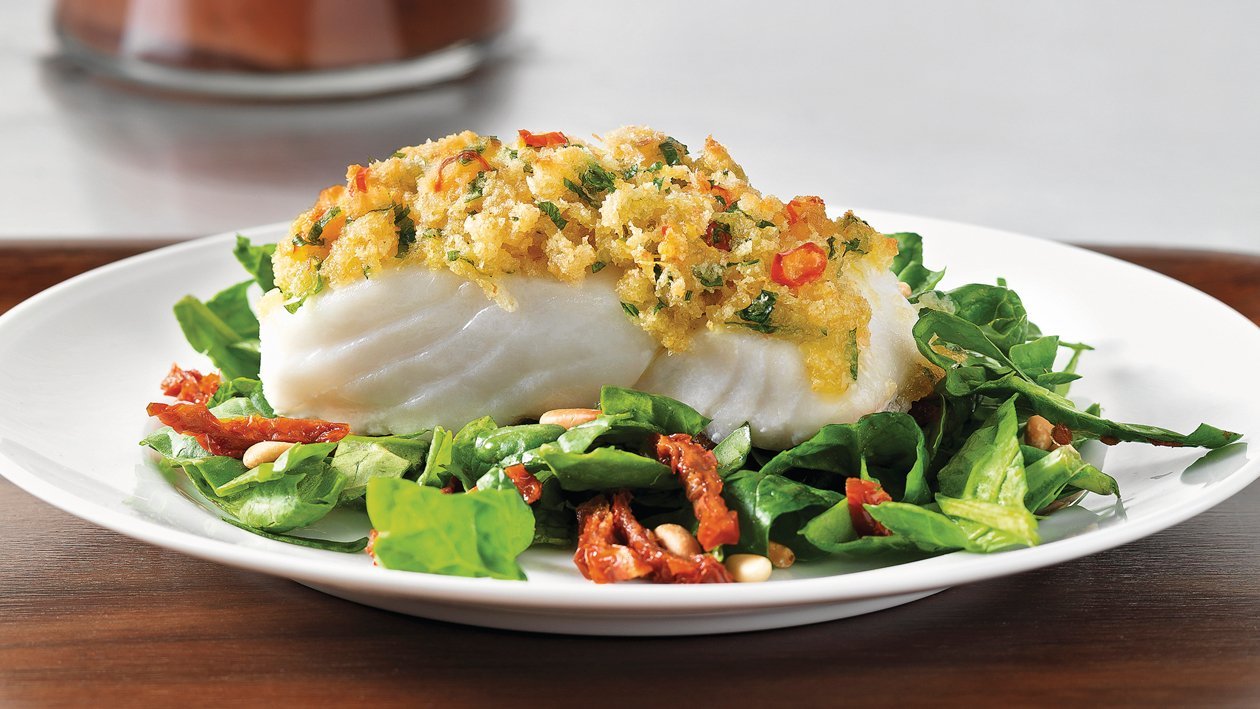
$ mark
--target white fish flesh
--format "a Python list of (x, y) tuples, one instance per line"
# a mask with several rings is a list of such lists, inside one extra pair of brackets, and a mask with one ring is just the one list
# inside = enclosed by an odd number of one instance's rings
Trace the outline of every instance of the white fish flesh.
[(782, 449), (806, 439), (827, 423), (849, 423), (870, 412), (907, 409), (902, 393), (922, 364), (911, 332), (917, 311), (901, 294), (895, 277), (887, 271), (855, 273), (860, 290), (871, 305), (871, 342), (860, 354), (857, 381), (841, 395), (823, 395), (812, 390), (800, 349), (792, 342), (735, 328), (698, 331), (688, 352), (670, 354), (624, 314), (614, 290), (616, 275), (605, 272), (574, 286), (543, 277), (506, 276), (500, 282), (519, 304), (512, 313), (491, 302), (479, 287), (450, 272), (415, 268), (387, 272), (364, 282), (322, 293), (291, 314), (281, 306), (279, 293), (268, 294), (261, 305), (262, 378), (269, 401), (281, 415), (347, 422), (359, 434), (407, 433), (439, 425), (452, 428), (487, 414), (503, 425), (556, 408), (595, 406), (602, 385), (629, 386), (681, 400), (713, 419), (707, 433), (716, 440), (749, 421), (755, 445)]
[(480, 287), (450, 272), (415, 268), (390, 271), (363, 282), (324, 292), (290, 314), (281, 304), (278, 291), (266, 296), (260, 306), (262, 378), (269, 403), (282, 415), (347, 422), (357, 434), (409, 433), (440, 424), (451, 428), (488, 414), (502, 425), (555, 408), (596, 405), (601, 385), (633, 386), (659, 348), (653, 338), (624, 316), (614, 289), (615, 274), (599, 274), (573, 286), (547, 278), (504, 276), (499, 282), (519, 303), (512, 313), (489, 300)]
[(850, 423), (871, 412), (908, 409), (909, 403), (900, 396), (906, 385), (918, 375), (922, 360), (911, 332), (918, 312), (899, 291), (896, 277), (887, 271), (873, 272), (868, 269), (854, 280), (871, 306), (871, 343), (860, 352), (857, 381), (841, 395), (823, 395), (812, 390), (800, 349), (792, 342), (737, 328), (703, 331), (694, 338), (692, 348), (683, 353), (660, 353), (635, 387), (685, 402), (713, 419), (707, 433), (717, 441), (748, 421), (755, 445), (779, 450), (801, 442), (829, 423)]

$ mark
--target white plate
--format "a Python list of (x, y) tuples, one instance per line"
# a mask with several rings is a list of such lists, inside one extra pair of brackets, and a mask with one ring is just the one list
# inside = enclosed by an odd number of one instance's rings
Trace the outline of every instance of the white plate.
[[(206, 297), (244, 276), (230, 254), (230, 234), (149, 252), (72, 279), (16, 307), (0, 320), (0, 471), (28, 492), (75, 515), (138, 539), (205, 559), (288, 578), (354, 601), (411, 614), (478, 625), (548, 632), (633, 635), (717, 633), (790, 626), (852, 616), (915, 600), (952, 585), (1007, 575), (1080, 557), (1144, 537), (1189, 518), (1228, 498), (1260, 475), (1260, 462), (1245, 441), (1215, 453), (1124, 444), (1107, 450), (1106, 470), (1122, 484), (1123, 501), (1093, 496), (1045, 521), (1043, 546), (984, 556), (960, 553), (886, 567), (830, 562), (778, 571), (770, 583), (702, 586), (595, 585), (581, 579), (564, 551), (531, 550), (523, 557), (528, 583), (451, 577), (374, 569), (366, 557), (300, 548), (260, 538), (230, 526), (167, 481), (137, 442), (151, 426), (143, 410), (172, 361), (205, 366), (190, 352), (171, 314), (171, 305), (186, 292)], [(928, 265), (948, 264), (947, 286), (1006, 277), (1045, 331), (1097, 346), (1085, 359), (1075, 396), (1103, 402), (1111, 417), (1187, 430), (1204, 420), (1231, 430), (1255, 431), (1260, 423), (1260, 329), (1237, 313), (1198, 291), (1154, 273), (1095, 253), (1028, 237), (942, 221), (866, 211), (867, 220), (883, 231), (912, 230), (925, 234)], [(352, 539), (366, 531), (345, 516), (320, 523), (324, 529)], [(255, 240), (278, 238), (285, 227), (272, 225), (247, 232)]]

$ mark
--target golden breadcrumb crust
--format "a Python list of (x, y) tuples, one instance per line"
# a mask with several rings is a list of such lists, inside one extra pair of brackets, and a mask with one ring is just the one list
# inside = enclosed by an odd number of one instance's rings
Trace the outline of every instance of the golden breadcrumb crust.
[[(851, 384), (855, 351), (869, 343), (870, 308), (851, 278), (861, 269), (887, 269), (898, 246), (851, 213), (828, 219), (821, 198), (798, 198), (786, 204), (753, 188), (725, 148), (710, 137), (698, 155), (665, 134), (643, 127), (623, 127), (592, 143), (569, 138), (561, 145), (531, 148), (520, 138), (507, 141), (466, 132), (398, 151), (390, 158), (348, 168), (346, 185), (325, 189), (314, 206), (294, 220), (289, 237), (280, 243), (274, 259), (277, 286), (290, 298), (367, 279), (386, 270), (419, 267), (450, 270), (480, 285), (501, 307), (514, 308), (513, 296), (496, 282), (502, 274), (545, 275), (573, 283), (604, 267), (622, 273), (616, 287), (627, 314), (672, 352), (686, 350), (696, 328), (750, 327), (800, 344), (815, 391), (840, 394)], [(826, 254), (825, 271), (815, 279), (794, 288), (771, 277), (774, 256), (812, 242)], [(774, 296), (772, 314), (761, 319), (768, 297)]]

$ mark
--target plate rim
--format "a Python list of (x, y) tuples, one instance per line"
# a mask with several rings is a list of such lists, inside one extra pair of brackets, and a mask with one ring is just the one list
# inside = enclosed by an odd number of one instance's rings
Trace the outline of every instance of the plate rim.
[[(1212, 490), (1165, 514), (1151, 516), (1046, 545), (984, 555), (955, 552), (934, 558), (962, 559), (926, 573), (906, 573), (904, 564), (844, 574), (805, 579), (782, 579), (769, 584), (707, 585), (703, 587), (637, 584), (596, 586), (578, 583), (519, 582), (391, 570), (376, 567), (328, 565), (317, 558), (284, 553), (284, 547), (248, 548), (125, 514), (65, 490), (27, 470), (4, 454), (0, 474), (28, 493), (68, 513), (131, 538), (197, 558), (270, 575), (386, 595), (463, 602), (497, 607), (541, 610), (649, 612), (755, 609), (853, 601), (930, 590), (1011, 575), (1096, 554), (1143, 538), (1183, 522), (1232, 497), (1260, 477), (1260, 458), (1251, 460), (1212, 486)], [(110, 278), (114, 273), (231, 241), (238, 234), (256, 238), (285, 233), (287, 221), (221, 233), (165, 246), (98, 267), (51, 286), (0, 315), (0, 338), (18, 321), (62, 293), (90, 281)], [(1064, 251), (1073, 256), (1108, 261), (1108, 267), (1130, 269), (1211, 303), (1260, 333), (1252, 321), (1220, 300), (1173, 278), (1122, 259), (1063, 242), (973, 224), (882, 210), (861, 210), (864, 215), (877, 221), (913, 223), (926, 232), (938, 224), (1013, 241), (1030, 241)]]

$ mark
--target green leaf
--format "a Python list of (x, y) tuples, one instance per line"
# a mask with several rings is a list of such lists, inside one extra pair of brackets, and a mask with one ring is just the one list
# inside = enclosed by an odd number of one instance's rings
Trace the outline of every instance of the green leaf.
[(404, 436), (381, 436), (377, 437), (350, 435), (338, 442), (335, 453), (330, 464), (332, 469), (346, 477), (346, 485), (342, 492), (342, 501), (359, 498), (365, 494), (368, 482), (376, 477), (400, 478), (419, 472), (429, 450), (429, 442), (421, 438), (423, 432)]
[(233, 253), (238, 262), (249, 272), (264, 293), (275, 287), (272, 259), (276, 247), (274, 243), (263, 244), (255, 246), (247, 237), (237, 234)]
[(516, 559), (534, 540), (534, 517), (515, 490), (480, 490), (474, 494), (444, 494), (439, 490), (396, 479), (378, 478), (368, 482), (367, 512), (377, 535), (373, 548), (376, 559), (384, 568), (459, 576), (522, 580), (526, 578)]
[(1147, 425), (1115, 422), (1076, 408), (1071, 401), (1016, 374), (1008, 374), (998, 379), (977, 385), (973, 391), (993, 395), (1016, 394), (1038, 414), (1055, 423), (1061, 423), (1077, 434), (1088, 434), (1093, 437), (1112, 437), (1121, 441), (1150, 443), (1155, 445), (1218, 448), (1240, 440), (1241, 434), (1220, 429), (1204, 423), (1188, 434), (1182, 434), (1168, 429)]
[(546, 424), (527, 424), (499, 428), (481, 433), (476, 438), (473, 458), (468, 464), (469, 474), (479, 478), (494, 466), (505, 468), (512, 465), (525, 462), (527, 454), (543, 445), (557, 440), (567, 431), (561, 426)]
[(597, 206), (593, 198), (585, 191), (583, 187), (564, 177), (563, 182), (564, 186), (575, 194), (582, 202), (593, 208)]
[(703, 265), (692, 266), (691, 271), (701, 285), (708, 289), (720, 288), (724, 285), (726, 268), (722, 264), (716, 263), (701, 264)]
[(316, 274), (315, 283), (306, 291), (301, 293), (293, 294), (283, 303), (284, 308), (291, 313), (296, 313), (305, 303), (309, 298), (313, 297), (323, 291), (326, 285), (326, 282), (321, 274)]
[(305, 236), (300, 235), (293, 237), (293, 245), (298, 246), (308, 245), (323, 246), (324, 242), (322, 237), (323, 231), (330, 222), (341, 213), (341, 208), (335, 206), (328, 210), (315, 221)]
[(220, 419), (243, 418), (254, 416), (267, 417), (267, 413), (270, 409), (264, 410), (258, 406), (252, 398), (242, 397), (232, 397), (210, 408), (211, 413)]
[(956, 306), (955, 315), (976, 325), (990, 341), (1005, 353), (1012, 347), (1029, 339), (1029, 325), (1027, 313), (1018, 294), (1009, 288), (980, 284), (969, 284), (948, 292), (948, 298)]
[(536, 450), (537, 459), (546, 465), (548, 470), (559, 482), (561, 488), (568, 491), (608, 490), (624, 488), (677, 489), (680, 485), (671, 468), (653, 459), (613, 447), (603, 447), (582, 453), (564, 452), (557, 444), (547, 444)]
[(273, 533), (247, 526), (229, 517), (222, 520), (243, 530), (265, 538), (298, 546), (342, 553), (359, 553), (364, 551), (370, 538), (366, 537), (350, 541), (341, 541), (327, 540)]
[(240, 377), (223, 381), (213, 396), (206, 402), (209, 408), (214, 409), (231, 399), (242, 398), (248, 400), (250, 407), (259, 415), (269, 418), (275, 418), (275, 412), (265, 397), (261, 380), (245, 377)]
[(260, 473), (258, 477), (267, 479), (257, 481), (232, 494), (220, 495), (215, 491), (248, 472), (238, 459), (215, 456), (198, 461), (187, 461), (182, 465), (189, 478), (203, 495), (214, 504), (235, 517), (246, 526), (274, 533), (279, 533), (310, 525), (325, 516), (336, 504), (345, 482), (345, 477), (333, 471), (321, 460), (308, 461), (293, 471), (274, 477), (274, 465), (271, 471)]
[(1027, 488), (1023, 466), (1023, 460), (1018, 437), (1019, 425), (1014, 398), (1010, 398), (994, 411), (981, 427), (970, 435), (959, 452), (939, 471), (937, 478), (941, 494), (956, 498), (976, 499), (1007, 504), (1022, 504)]
[(717, 444), (712, 451), (718, 463), (718, 472), (720, 477), (725, 478), (744, 467), (751, 450), (751, 434), (749, 425), (746, 423), (730, 433)]
[(929, 508), (894, 502), (887, 502), (882, 504), (863, 506), (873, 518), (892, 532), (894, 536), (882, 538), (890, 539), (903, 538), (920, 550), (932, 553), (960, 549), (970, 549), (973, 545), (965, 532), (950, 518)]
[(581, 182), (584, 187), (592, 193), (607, 192), (615, 191), (615, 176), (596, 163), (592, 163), (580, 176)]
[(629, 421), (637, 422), (658, 432), (666, 434), (683, 433), (694, 436), (700, 434), (709, 423), (709, 419), (685, 404), (670, 398), (621, 387), (606, 386), (601, 389), (600, 400), (600, 408), (605, 415), (626, 414)]
[[(546, 216), (548, 216), (557, 229), (563, 230), (568, 222), (562, 215), (558, 207), (550, 201), (540, 201), (535, 204)], [(599, 269), (593, 269), (594, 273)]]
[(903, 413), (886, 412), (867, 415), (853, 424), (833, 424), (825, 426), (815, 435), (794, 447), (779, 453), (762, 467), (762, 471), (773, 474), (783, 474), (793, 469), (815, 470), (856, 478), (864, 468), (896, 499), (917, 504), (924, 504), (932, 499), (925, 476), (928, 456), (923, 433), (912, 417)]
[(1069, 486), (1088, 487), (1101, 494), (1119, 495), (1118, 485), (1114, 479), (1084, 461), (1077, 450), (1070, 446), (1062, 446), (1041, 457), (1034, 462), (1028, 462), (1025, 456), (1028, 490), (1025, 497), (1025, 507), (1035, 512), (1044, 508), (1063, 494)]
[[(923, 266), (923, 254), (922, 239), (918, 234), (906, 232), (887, 234), (897, 240), (899, 248), (898, 254), (893, 260), (890, 269), (897, 277), (899, 281), (906, 283), (911, 289), (910, 300), (915, 300), (925, 292), (932, 290), (944, 276), (945, 271), (932, 271)], [(830, 258), (834, 253), (834, 244), (829, 240)]]
[(741, 536), (737, 550), (766, 555), (770, 540), (786, 544), (800, 554), (799, 544), (794, 546), (798, 532), (807, 520), (831, 508), (843, 500), (844, 496), (836, 492), (814, 488), (779, 475), (768, 474), (764, 471), (743, 470), (726, 479), (722, 494), (729, 508), (738, 513)]
[(476, 480), (491, 466), (482, 463), (479, 458), (477, 449), (479, 440), (499, 428), (491, 417), (486, 416), (467, 423), (457, 432), (451, 442), (448, 472), (460, 480), (465, 490), (469, 490), (476, 484)]
[(978, 551), (988, 552), (1014, 545), (1034, 546), (1039, 543), (1036, 518), (1021, 505), (1015, 506), (974, 499), (957, 499), (937, 494), (937, 502), (943, 513), (953, 518), (965, 532), (970, 532), (971, 545)]
[(688, 151), (686, 146), (672, 137), (668, 137), (666, 140), (658, 145), (666, 164), (671, 166), (675, 166), (682, 163), (682, 156), (687, 155)]
[(736, 313), (744, 322), (760, 327), (762, 332), (773, 332), (775, 328), (769, 324), (777, 301), (777, 296), (769, 291), (762, 290), (759, 294), (748, 306)]
[(174, 305), (175, 316), (189, 344), (196, 350), (208, 356), (217, 368), (228, 378), (244, 377), (257, 378), (260, 358), (258, 354), (258, 322), (249, 306), (246, 293), (253, 280), (231, 286), (204, 303), (189, 294)]
[[(857, 531), (853, 528), (851, 516), (847, 500), (841, 500), (827, 510), (810, 519), (798, 532), (808, 544), (824, 553), (847, 553), (854, 547), (848, 546), (858, 539)], [(794, 549), (800, 549), (799, 545), (787, 545)]]
[(168, 462), (177, 467), (188, 461), (195, 461), (210, 457), (212, 454), (207, 451), (191, 436), (177, 433), (170, 426), (164, 426), (143, 439), (140, 444), (149, 447), (158, 453)]
[(442, 488), (446, 486), (454, 476), (449, 471), (451, 464), (454, 433), (438, 425), (433, 431), (431, 443), (426, 455), (423, 471), (417, 481), (421, 485)]
[(416, 224), (410, 215), (410, 208), (402, 205), (393, 205), (394, 217), (394, 225), (397, 232), (397, 244), (395, 258), (404, 258), (415, 244), (417, 236)]

